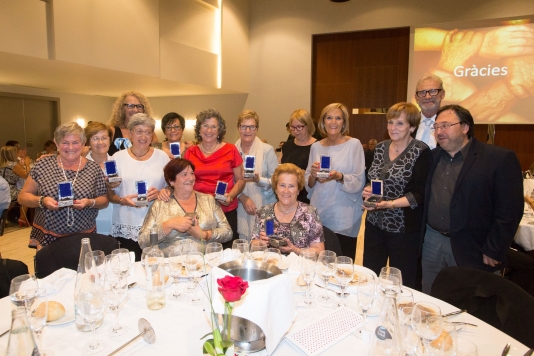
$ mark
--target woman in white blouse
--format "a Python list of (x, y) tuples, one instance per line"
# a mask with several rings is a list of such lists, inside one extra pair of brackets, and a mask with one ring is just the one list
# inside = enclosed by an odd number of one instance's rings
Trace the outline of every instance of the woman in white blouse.
[[(312, 145), (307, 169), (305, 174), (307, 191), (311, 206), (316, 207), (323, 225), (334, 231), (338, 237), (344, 255), (354, 259), (356, 248), (356, 238), (358, 234), (362, 215), (362, 193), (365, 183), (365, 164), (363, 148), (359, 140), (348, 136), (349, 128), (349, 114), (347, 108), (339, 103), (334, 103), (325, 107), (322, 112), (318, 124), (319, 131), (324, 138)], [(320, 158), (323, 154), (331, 157), (331, 169), (327, 178), (318, 178), (317, 174), (320, 169)]]
[[(128, 123), (128, 127), (131, 146), (127, 149), (116, 152), (111, 158), (116, 161), (117, 169), (122, 180), (117, 187), (112, 183), (108, 189), (108, 200), (114, 204), (112, 221), (110, 234), (120, 242), (122, 248), (135, 252), (136, 262), (140, 260), (142, 251), (138, 243), (138, 235), (148, 210), (158, 195), (159, 190), (165, 187), (165, 182), (163, 174), (163, 169), (169, 160), (168, 155), (161, 150), (154, 149), (150, 146), (152, 141), (155, 125), (155, 120), (142, 113), (132, 115)], [(136, 181), (146, 181), (148, 206), (142, 207), (136, 207), (137, 190)]]
[(250, 240), (255, 222), (255, 217), (256, 211), (265, 205), (276, 202), (276, 197), (271, 186), (271, 178), (278, 164), (278, 160), (274, 151), (273, 147), (261, 141), (257, 136), (257, 132), (259, 128), (259, 118), (256, 112), (249, 110), (244, 110), (238, 117), (237, 126), (240, 136), (236, 143), (236, 146), (244, 161), (245, 155), (250, 155), (255, 157), (255, 163), (254, 176), (250, 178), (245, 178), (246, 186), (239, 196), (238, 215), (238, 232), (240, 238)]

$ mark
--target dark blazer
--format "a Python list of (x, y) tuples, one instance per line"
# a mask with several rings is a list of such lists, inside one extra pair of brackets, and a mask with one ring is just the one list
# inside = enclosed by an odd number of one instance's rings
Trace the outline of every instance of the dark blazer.
[[(482, 143), (473, 137), (472, 142), (457, 180), (450, 208), (450, 235), (452, 251), (458, 266), (463, 267), (471, 267), (489, 271), (497, 269), (483, 263), (483, 254), (497, 261), (504, 262), (506, 258), (506, 253), (512, 242), (523, 214), (524, 207), (523, 198), (523, 182), (520, 164), (514, 152), (504, 148)], [(427, 222), (428, 207), (431, 194), (431, 183), (434, 172), (443, 150), (440, 146), (432, 150), (433, 158), (433, 164), (426, 185), (424, 221)]]

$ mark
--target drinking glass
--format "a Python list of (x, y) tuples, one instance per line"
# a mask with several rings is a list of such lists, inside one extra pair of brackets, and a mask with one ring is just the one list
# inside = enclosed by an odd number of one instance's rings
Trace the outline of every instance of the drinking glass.
[(463, 337), (458, 337), (458, 336), (454, 338), (454, 343), (456, 346), (456, 356), (478, 356), (477, 349), (476, 345), (470, 340)]
[(331, 302), (332, 300), (328, 294), (328, 285), (330, 277), (334, 275), (334, 268), (336, 257), (336, 253), (328, 250), (324, 250), (319, 253), (317, 266), (320, 274), (324, 281), (325, 293), (319, 297), (320, 301), (327, 304)]
[(382, 268), (379, 277), (379, 279), (388, 279), (388, 276), (393, 276), (397, 278), (398, 280), (399, 285), (399, 289), (402, 289), (402, 274), (400, 270), (400, 269), (393, 267), (387, 267), (387, 266)]
[(127, 279), (119, 274), (109, 273), (104, 276), (103, 285), (103, 294), (112, 311), (114, 312), (116, 319), (116, 323), (107, 330), (108, 336), (119, 336), (124, 334), (128, 329), (128, 327), (119, 323), (119, 315), (121, 304), (124, 301), (128, 294), (128, 286)]
[(115, 274), (119, 273), (126, 277), (129, 271), (131, 262), (130, 257), (129, 250), (123, 248), (119, 248), (121, 249), (116, 249), (112, 251), (111, 255), (117, 256), (117, 259), (112, 259), (112, 269)]
[(309, 308), (312, 308), (316, 306), (316, 302), (312, 298), (310, 293), (311, 283), (315, 277), (317, 256), (315, 250), (309, 249), (302, 249), (300, 254), (300, 258), (299, 260), (301, 273), (306, 284), (306, 295), (304, 300), (304, 304)]
[(263, 258), (263, 262), (274, 264), (276, 266), (280, 265), (282, 256), (281, 258), (280, 250), (276, 248), (268, 248), (264, 250)]
[(431, 317), (441, 317), (441, 312), (440, 307), (433, 303), (427, 302), (419, 302), (415, 303), (412, 311), (411, 322), (412, 327), (419, 337), (421, 346), (424, 353), (424, 340), (426, 324), (426, 320)]
[(412, 307), (414, 301), (413, 296), (413, 292), (406, 288), (401, 291), (401, 292), (397, 294), (397, 307), (400, 311), (402, 307)]
[(105, 274), (106, 268), (106, 256), (104, 252), (99, 250), (96, 250), (92, 252), (87, 252), (85, 258), (85, 270), (89, 275), (89, 277), (93, 283), (102, 283), (101, 277)]
[(31, 294), (35, 296), (28, 305), (28, 314), (30, 325), (31, 330), (35, 333), (38, 345), (38, 348), (41, 356), (53, 356), (54, 354), (51, 350), (42, 350), (42, 332), (46, 324), (48, 317), (48, 298), (46, 293), (46, 289), (42, 288), (38, 288), (40, 289), (33, 290)]
[[(183, 256), (184, 260), (185, 258), (189, 252), (198, 251), (198, 244), (196, 244), (193, 240), (189, 239), (182, 239), (184, 240), (180, 240), (180, 245), (182, 248), (182, 253), (184, 257)], [(192, 293), (195, 291), (196, 285), (192, 278), (190, 276), (189, 281), (189, 283), (187, 287), (183, 290), (187, 293)], [(185, 269), (185, 264), (181, 267)]]
[(76, 302), (77, 309), (80, 314), (85, 320), (85, 321), (90, 323), (92, 332), (92, 340), (84, 345), (82, 348), (83, 354), (94, 354), (103, 351), (106, 345), (104, 341), (95, 339), (95, 322), (103, 313), (105, 309), (105, 304), (102, 287), (95, 284), (90, 287), (81, 289), (77, 297)]
[(337, 306), (340, 307), (346, 306), (344, 299), (345, 299), (345, 289), (349, 282), (353, 279), (354, 273), (354, 267), (352, 258), (344, 256), (339, 256), (341, 257), (336, 257), (335, 266), (335, 277), (341, 288), (341, 292), (340, 301)]
[(451, 356), (455, 354), (455, 350), (452, 336), (448, 333), (444, 333), (442, 316), (431, 316), (425, 319), (425, 325), (422, 338), (424, 342), (424, 349), (427, 354), (434, 356)]
[(174, 245), (169, 247), (168, 252), (168, 259), (169, 263), (170, 275), (173, 279), (174, 289), (173, 293), (169, 295), (169, 299), (176, 300), (180, 298), (181, 294), (179, 290), (178, 285), (179, 278), (182, 272), (183, 258), (184, 258), (182, 249), (182, 245)]
[(189, 301), (190, 304), (195, 305), (202, 303), (200, 297), (198, 294), (198, 280), (201, 276), (205, 274), (205, 268), (204, 257), (202, 253), (198, 251), (194, 251), (187, 254), (185, 261), (186, 268), (188, 273), (192, 278), (197, 288), (195, 288), (194, 293), (192, 297)]
[(358, 298), (358, 302), (363, 314), (363, 324), (362, 328), (366, 330), (366, 319), (367, 313), (372, 306), (374, 300), (375, 294), (376, 279), (373, 274), (365, 273), (359, 273), (358, 280), (358, 290), (357, 294)]
[(252, 240), (250, 244), (250, 255), (253, 260), (258, 261), (263, 261), (263, 258), (264, 252), (268, 247), (267, 243), (264, 242), (260, 240)]
[(248, 257), (247, 256), (247, 255), (249, 251), (249, 244), (248, 240), (244, 239), (237, 239), (233, 241), (232, 246), (232, 252), (233, 258), (234, 260), (238, 260), (241, 262)]
[(410, 356), (414, 355), (420, 342), (420, 338), (416, 333), (411, 324), (411, 318), (413, 309), (413, 305), (411, 306), (403, 306), (398, 308), (399, 312), (399, 320), (403, 352), (404, 352), (406, 356)]
[(211, 242), (206, 245), (205, 253), (205, 257), (208, 264), (213, 268), (219, 265), (222, 259), (223, 253), (223, 248), (221, 243), (217, 242)]
[(11, 302), (17, 307), (27, 307), (32, 304), (32, 301), (39, 286), (36, 278), (34, 274), (25, 274), (16, 277), (11, 280), (9, 292)]

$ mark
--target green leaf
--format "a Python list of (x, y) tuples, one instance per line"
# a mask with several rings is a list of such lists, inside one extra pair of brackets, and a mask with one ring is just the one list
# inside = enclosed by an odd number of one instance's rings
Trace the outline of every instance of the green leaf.
[(213, 334), (213, 332), (210, 332), (200, 338), (200, 340), (201, 340), (208, 336)]
[(213, 343), (213, 339), (208, 339), (210, 340), (205, 341), (203, 345), (203, 353), (208, 353), (208, 354), (213, 356), (217, 356), (217, 354), (214, 348)]
[(229, 347), (233, 345), (233, 342), (228, 340), (224, 341), (222, 341), (222, 345), (224, 349), (228, 349)]

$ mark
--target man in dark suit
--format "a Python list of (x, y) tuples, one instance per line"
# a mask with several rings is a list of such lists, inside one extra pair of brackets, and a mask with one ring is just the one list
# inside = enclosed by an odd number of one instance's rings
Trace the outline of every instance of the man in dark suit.
[(496, 271), (504, 261), (523, 214), (523, 188), (521, 167), (514, 152), (510, 150), (480, 142), (473, 137), (474, 121), (469, 111), (459, 105), (446, 105), (438, 111), (434, 127), (436, 140), (440, 147), (433, 150), (433, 163), (426, 186), (424, 222), (426, 222), (422, 255), (423, 283), (423, 292), (429, 294), (433, 282), (437, 274), (445, 267), (452, 266), (470, 267), (490, 271)]

